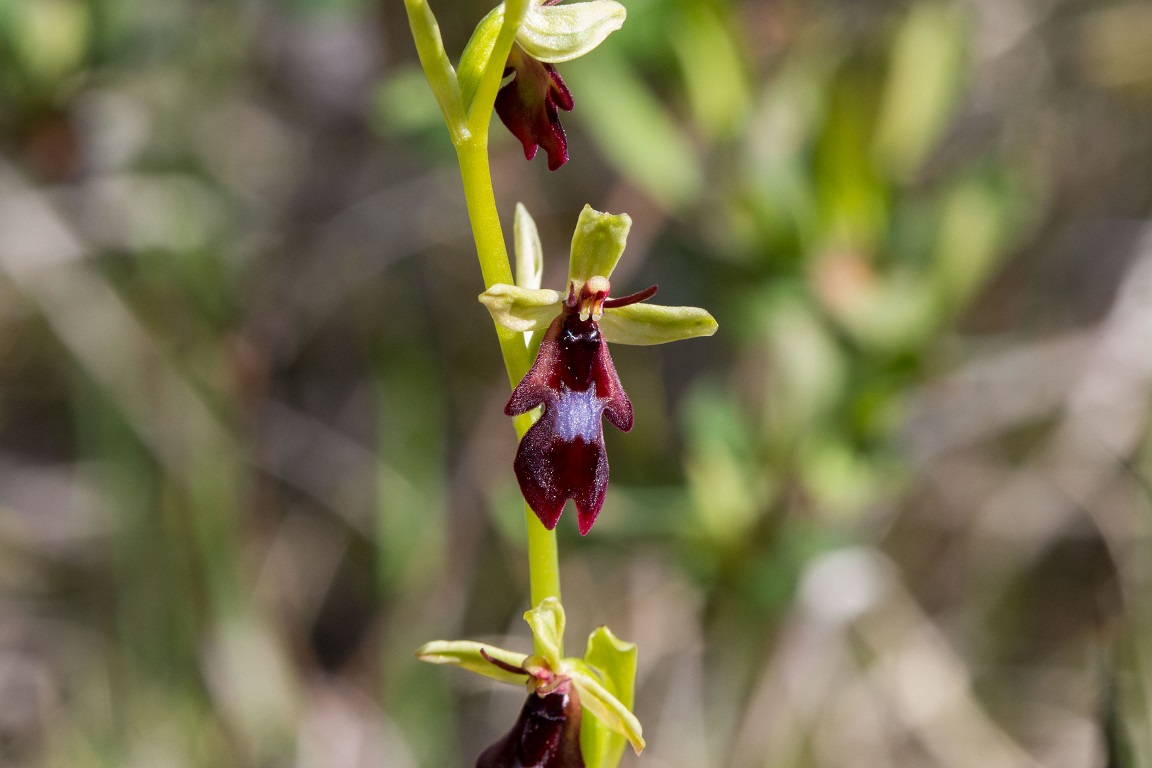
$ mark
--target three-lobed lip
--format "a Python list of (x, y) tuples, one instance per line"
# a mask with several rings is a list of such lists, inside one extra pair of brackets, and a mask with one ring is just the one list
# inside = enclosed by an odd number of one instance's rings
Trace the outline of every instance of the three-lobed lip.
[[(573, 238), (567, 292), (498, 283), (479, 296), (497, 323), (510, 330), (524, 332), (544, 331), (534, 363), (515, 388), (504, 410), (508, 416), (520, 416), (542, 406), (540, 417), (522, 436), (513, 466), (525, 500), (546, 529), (554, 529), (568, 500), (574, 500), (581, 534), (587, 534), (603, 507), (610, 469), (604, 446), (602, 419), (626, 433), (633, 427), (633, 408), (615, 369), (608, 343), (655, 344), (712, 334), (717, 324), (708, 312), (694, 307), (666, 307), (644, 303), (658, 292), (656, 285), (626, 296), (612, 298), (609, 278), (623, 252), (631, 223), (629, 216), (600, 213), (586, 206), (580, 215)], [(530, 236), (516, 238), (517, 262), (541, 263), (536, 227), (522, 205), (517, 210), (517, 224)], [(535, 249), (535, 253), (520, 253), (523, 248)]]

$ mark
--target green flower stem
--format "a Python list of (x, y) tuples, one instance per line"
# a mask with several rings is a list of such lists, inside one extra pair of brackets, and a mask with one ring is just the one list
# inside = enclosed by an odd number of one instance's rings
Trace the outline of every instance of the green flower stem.
[[(456, 145), (466, 201), (486, 290), (496, 283), (512, 284), (513, 279), (504, 238), (499, 219), (491, 180), (486, 135), (474, 136)], [(525, 504), (531, 602), (534, 607), (550, 596), (560, 599), (560, 582), (556, 534), (544, 527), (529, 507)], [(514, 387), (530, 368), (532, 357), (521, 333), (513, 332), (495, 325), (510, 385)], [(520, 439), (535, 420), (531, 415), (524, 415), (513, 420), (517, 435)], [(535, 652), (540, 653), (539, 643), (535, 641)]]
[[(496, 205), (491, 179), (486, 136), (476, 136), (456, 146), (468, 211), (486, 289), (497, 283), (513, 283), (513, 277)], [(509, 366), (509, 378), (516, 384), (529, 366), (528, 352), (521, 334), (495, 326), (500, 330), (501, 344), (508, 366), (515, 362), (520, 364), (515, 371)]]
[[(560, 579), (557, 541), (555, 531), (546, 529), (529, 506), (524, 504), (529, 562), (531, 603), (535, 607), (548, 597), (560, 598)], [(560, 638), (560, 655), (563, 656), (563, 638)], [(535, 650), (538, 654), (542, 649), (536, 644)]]
[[(494, 100), (513, 39), (529, 4), (528, 0), (506, 0), (505, 17), (471, 104), (464, 105), (458, 77), (444, 50), (437, 22), (425, 0), (404, 0), (422, 67), (440, 106), (457, 152), (467, 207), (486, 291), (497, 283), (510, 284), (514, 282), (494, 195), (488, 156), (488, 132)], [(529, 507), (525, 506), (531, 601), (534, 607), (549, 597), (560, 598), (558, 555), (555, 532), (546, 530)], [(495, 325), (510, 385), (514, 387), (529, 370), (533, 358), (522, 335)], [(517, 435), (520, 439), (535, 420), (531, 415), (523, 415), (513, 420)], [(534, 640), (536, 653), (541, 653), (540, 643)]]

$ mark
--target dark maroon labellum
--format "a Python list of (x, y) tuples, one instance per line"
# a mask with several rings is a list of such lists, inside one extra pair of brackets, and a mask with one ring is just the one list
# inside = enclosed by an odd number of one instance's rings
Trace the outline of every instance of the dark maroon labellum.
[(621, 431), (628, 432), (633, 426), (632, 405), (623, 389), (595, 319), (582, 320), (576, 312), (566, 311), (552, 322), (543, 339), (535, 363), (514, 390), (504, 412), (513, 417), (544, 404), (543, 415), (523, 436), (513, 465), (525, 499), (546, 528), (554, 530), (567, 499), (574, 499), (578, 514), (578, 526), (582, 536), (590, 530), (604, 502), (609, 472), (603, 441), (602, 415)]
[(522, 144), (527, 160), (533, 159), (539, 146), (547, 153), (549, 170), (556, 170), (569, 159), (566, 138), (557, 110), (571, 111), (574, 103), (571, 94), (554, 66), (532, 58), (517, 45), (513, 44), (504, 73), (505, 77), (514, 73), (513, 79), (498, 91), (494, 108), (504, 124)]
[(484, 751), (476, 762), (476, 768), (585, 768), (579, 744), (580, 710), (579, 698), (575, 689), (566, 685), (561, 689), (543, 695), (530, 693), (512, 729), (503, 737)]

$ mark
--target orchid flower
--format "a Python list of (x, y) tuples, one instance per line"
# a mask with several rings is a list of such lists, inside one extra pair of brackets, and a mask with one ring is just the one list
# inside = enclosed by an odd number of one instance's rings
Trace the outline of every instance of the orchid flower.
[[(533, 332), (546, 329), (534, 364), (514, 390), (504, 412), (513, 417), (543, 405), (543, 413), (522, 438), (513, 464), (524, 498), (546, 528), (554, 529), (568, 498), (575, 502), (581, 535), (587, 534), (603, 506), (609, 471), (603, 440), (602, 416), (624, 433), (632, 429), (633, 409), (614, 368), (607, 342), (646, 345), (714, 334), (717, 323), (707, 311), (693, 307), (667, 307), (640, 303), (656, 294), (656, 285), (627, 297), (610, 298), (610, 276), (625, 247), (631, 220), (626, 214), (610, 215), (584, 206), (573, 239), (566, 292), (497, 283), (478, 297), (500, 325), (513, 331)], [(517, 263), (535, 261), (521, 250), (540, 247), (534, 224), (522, 205), (517, 207)]]
[(580, 749), (580, 729), (581, 711), (578, 694), (568, 677), (554, 674), (545, 668), (540, 671), (548, 674), (537, 677), (525, 667), (512, 667), (491, 657), (481, 648), (480, 653), (487, 660), (513, 674), (519, 672), (527, 675), (530, 692), (512, 729), (483, 752), (476, 763), (476, 768), (586, 768)]
[(561, 5), (558, 0), (530, 0), (530, 4), (516, 35), (504, 71), (505, 78), (511, 78), (499, 89), (494, 108), (504, 124), (522, 144), (527, 160), (533, 159), (539, 147), (547, 153), (549, 170), (556, 170), (568, 160), (567, 140), (557, 110), (571, 111), (574, 103), (571, 94), (554, 65), (583, 55), (597, 46), (612, 32), (620, 28), (626, 17), (625, 7), (613, 0), (592, 0)]
[(528, 697), (512, 729), (482, 753), (475, 768), (589, 768), (618, 764), (626, 739), (638, 754), (645, 746), (640, 723), (631, 712), (637, 655), (636, 645), (619, 640), (604, 626), (590, 634), (583, 658), (563, 657), (561, 649), (565, 625), (564, 609), (556, 598), (548, 598), (524, 615), (541, 649), (540, 655), (528, 655), (472, 641), (432, 641), (416, 651), (417, 658), (430, 663), (457, 666), (504, 683), (527, 686)]

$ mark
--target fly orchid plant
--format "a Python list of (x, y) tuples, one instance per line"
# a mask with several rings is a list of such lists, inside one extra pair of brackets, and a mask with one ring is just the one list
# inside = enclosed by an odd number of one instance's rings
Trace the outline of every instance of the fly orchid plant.
[(446, 122), (459, 162), (466, 201), (485, 287), (480, 299), (492, 316), (513, 393), (504, 410), (512, 419), (520, 442), (513, 467), (524, 498), (532, 609), (524, 615), (533, 634), (533, 653), (526, 654), (468, 641), (434, 641), (418, 649), (417, 656), (426, 662), (455, 665), (502, 682), (527, 685), (528, 697), (511, 731), (481, 754), (476, 768), (615, 768), (627, 741), (639, 753), (644, 745), (640, 723), (632, 712), (637, 649), (602, 626), (591, 633), (583, 658), (566, 657), (555, 529), (567, 500), (574, 500), (579, 531), (586, 536), (604, 505), (609, 468), (603, 444), (602, 418), (626, 433), (633, 425), (633, 410), (609, 356), (608, 343), (648, 345), (713, 334), (717, 324), (708, 312), (694, 307), (666, 307), (642, 303), (656, 294), (656, 286), (623, 297), (612, 297), (610, 277), (625, 248), (631, 218), (583, 208), (573, 236), (567, 284), (560, 290), (542, 289), (543, 252), (534, 222), (523, 205), (517, 205), (513, 222), (517, 275), (513, 278), (492, 186), (488, 155), (488, 134), (493, 110), (521, 143), (529, 161), (543, 147), (552, 171), (568, 160), (567, 143), (557, 110), (571, 111), (574, 102), (555, 65), (590, 52), (624, 23), (625, 8), (613, 0), (562, 3), (558, 0), (505, 0), (479, 22), (456, 67), (445, 53), (436, 20), (425, 0), (404, 0), (420, 60)]

